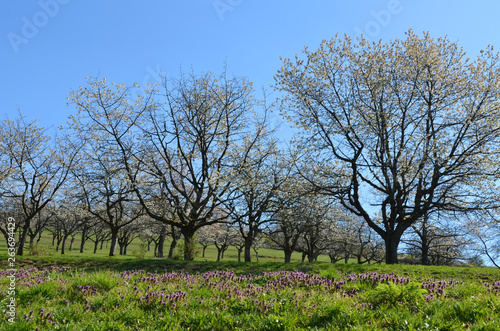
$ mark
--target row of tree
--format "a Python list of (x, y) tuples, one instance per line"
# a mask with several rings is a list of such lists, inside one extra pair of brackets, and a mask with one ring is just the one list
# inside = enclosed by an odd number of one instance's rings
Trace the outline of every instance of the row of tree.
[[(349, 214), (327, 206), (323, 206), (322, 215), (303, 216), (305, 205), (294, 207), (299, 209), (286, 211), (287, 216), (271, 220), (262, 227), (253, 242), (251, 247), (258, 261), (260, 247), (284, 251), (285, 262), (291, 262), (292, 252), (302, 252), (302, 260), (315, 261), (320, 254), (328, 255), (332, 264), (342, 260), (347, 264), (349, 259), (356, 259), (359, 264), (384, 261), (384, 244), (369, 227), (359, 218), (354, 218)], [(82, 206), (69, 207), (74, 211), (69, 213), (68, 206), (58, 207), (51, 204), (33, 219), (28, 231), (26, 244), (32, 254), (38, 254), (45, 251), (38, 248), (42, 235), (52, 237), (52, 246), (62, 254), (77, 249), (83, 254), (86, 244), (90, 242), (94, 254), (105, 246), (111, 256), (115, 251), (111, 244), (112, 233), (109, 225), (92, 216), (80, 217), (74, 212)], [(451, 231), (447, 226), (427, 228), (423, 222), (420, 228), (410, 233), (404, 241), (407, 245), (405, 262), (438, 265), (448, 265), (464, 262), (482, 264), (473, 248), (464, 252), (464, 248), (472, 248), (468, 235)], [(177, 244), (181, 237), (180, 231), (175, 226), (168, 226), (144, 215), (121, 228), (118, 234), (116, 251), (121, 255), (127, 255), (129, 246), (134, 240), (139, 243), (139, 249), (131, 252), (137, 256), (143, 256), (148, 251), (153, 251), (155, 257), (178, 258)], [(210, 245), (217, 249), (217, 261), (223, 260), (225, 251), (230, 247), (236, 248), (240, 262), (245, 246), (245, 238), (242, 234), (238, 223), (224, 222), (200, 228), (196, 234), (196, 241), (201, 248), (202, 257), (205, 257), (205, 251)], [(320, 206), (309, 201), (307, 207), (311, 213)], [(11, 209), (8, 215), (22, 216), (22, 210)], [(164, 247), (167, 241), (170, 247)]]
[[(69, 101), (78, 111), (70, 117), (68, 129), (54, 136), (21, 117), (1, 122), (0, 196), (4, 213), (18, 217), (17, 229), (19, 233), (18, 254), (22, 256), (25, 240), (36, 232), (35, 221), (48, 206), (55, 209), (68, 234), (76, 224), (93, 224), (85, 232), (103, 227), (110, 236), (110, 255), (115, 255), (117, 245), (132, 239), (137, 230), (129, 230), (146, 219), (156, 221), (158, 234), (177, 233), (184, 241), (184, 260), (194, 259), (195, 233), (222, 223), (230, 223), (237, 229), (244, 243), (244, 259), (249, 262), (254, 241), (265, 232), (265, 237), (283, 249), (287, 262), (300, 241), (310, 260), (315, 258), (344, 228), (369, 233), (369, 241), (358, 250), (375, 253), (379, 238), (383, 243), (386, 263), (398, 263), (398, 247), (403, 240), (411, 247), (419, 247), (422, 263), (433, 263), (432, 245), (450, 246), (449, 237), (459, 245), (457, 228), (474, 235), (494, 262), (499, 245), (491, 234), (498, 230), (500, 156), (499, 57), (490, 47), (471, 62), (463, 50), (445, 38), (434, 40), (426, 33), (422, 38), (409, 31), (405, 40), (371, 43), (362, 38), (354, 42), (348, 37), (324, 41), (316, 52), (304, 51), (305, 59), (285, 60), (275, 77), (281, 99), (272, 106), (297, 127), (298, 133), (289, 148), (282, 148), (270, 123), (267, 103), (255, 99), (250, 81), (221, 74), (181, 75), (177, 78), (164, 77), (162, 84), (140, 88), (89, 78), (88, 85), (70, 93)], [(416, 239), (404, 238), (410, 231), (416, 234)], [(328, 240), (320, 239), (326, 232)]]

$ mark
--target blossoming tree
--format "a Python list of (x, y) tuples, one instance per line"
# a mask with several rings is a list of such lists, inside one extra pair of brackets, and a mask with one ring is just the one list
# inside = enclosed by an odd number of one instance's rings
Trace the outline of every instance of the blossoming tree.
[(464, 51), (446, 38), (432, 39), (428, 33), (420, 37), (410, 30), (405, 40), (370, 42), (362, 37), (355, 41), (348, 37), (323, 41), (317, 51), (304, 50), (305, 58), (283, 59), (283, 66), (276, 75), (277, 88), (285, 94), (282, 105), (282, 113), (301, 130), (303, 143), (310, 149), (311, 167), (309, 179), (323, 193), (335, 196), (350, 211), (360, 217), (384, 239), (386, 248), (386, 263), (398, 263), (398, 246), (404, 232), (426, 214), (435, 210), (459, 212), (495, 207), (493, 199), (498, 189), (497, 177), (500, 151), (500, 78), (499, 57), (490, 46), (474, 60), (469, 59)]

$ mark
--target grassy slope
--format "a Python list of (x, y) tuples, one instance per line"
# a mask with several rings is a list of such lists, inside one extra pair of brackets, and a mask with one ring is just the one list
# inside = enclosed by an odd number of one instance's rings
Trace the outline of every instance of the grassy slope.
[[(179, 260), (171, 260), (154, 258), (153, 253), (154, 247), (153, 243), (143, 259), (136, 258), (134, 253), (140, 250), (141, 241), (137, 239), (132, 242), (128, 249), (128, 255), (122, 256), (108, 257), (109, 249), (105, 244), (102, 250), (98, 249), (93, 255), (93, 242), (87, 241), (84, 253), (79, 253), (80, 237), (76, 237), (73, 250), (69, 252), (69, 240), (66, 249), (66, 255), (61, 255), (51, 244), (51, 238), (49, 233), (44, 233), (38, 246), (43, 251), (43, 256), (31, 256), (28, 249), (23, 257), (16, 257), (16, 267), (25, 267), (70, 266), (85, 270), (98, 270), (102, 269), (120, 271), (130, 270), (163, 271), (178, 271), (183, 269), (189, 272), (204, 272), (214, 270), (222, 270), (229, 268), (240, 274), (279, 270), (297, 270), (307, 272), (326, 272), (331, 269), (328, 256), (320, 255), (317, 263), (300, 263), (302, 254), (295, 252), (292, 256), (292, 264), (283, 264), (284, 256), (282, 251), (267, 249), (259, 249), (259, 263), (256, 263), (256, 254), (252, 251), (252, 263), (237, 263), (237, 251), (235, 247), (229, 247), (221, 262), (216, 262), (217, 252), (216, 248), (212, 245), (205, 250), (205, 257), (201, 257), (201, 247), (199, 247), (194, 261), (189, 263)], [(381, 273), (396, 273), (402, 276), (415, 276), (443, 278), (477, 279), (490, 280), (494, 278), (500, 279), (500, 271), (491, 268), (441, 267), (406, 266), (402, 265), (394, 266), (357, 264), (352, 260), (346, 265), (343, 261), (336, 263), (334, 269), (347, 273), (361, 273), (369, 271), (377, 271)], [(5, 241), (0, 241), (0, 267), (5, 268), (7, 264), (7, 247)], [(180, 257), (183, 244), (182, 240), (177, 244), (176, 255)], [(170, 243), (167, 239), (165, 246), (165, 254), (167, 254)]]
[[(99, 257), (93, 259), (84, 257), (19, 257), (16, 262), (19, 268), (35, 266), (39, 268), (18, 276), (17, 295), (19, 320), (13, 325), (4, 320), (0, 330), (74, 330), (324, 330), (349, 330), (356, 327), (360, 330), (461, 330), (470, 327), (474, 330), (500, 330), (500, 295), (487, 290), (478, 280), (486, 281), (491, 284), (500, 279), (500, 270), (489, 268), (429, 267), (401, 265), (370, 265), (314, 263), (294, 263), (286, 264), (278, 262), (240, 263), (232, 261), (214, 262), (197, 261), (189, 262), (171, 260)], [(421, 289), (421, 284), (447, 281), (456, 285), (445, 285), (444, 290), (446, 295), (428, 300), (424, 298), (431, 293)], [(185, 293), (185, 298), (164, 303), (157, 296), (162, 293), (172, 294)], [(10, 281), (0, 276), (0, 300), (3, 311), (6, 300), (5, 289)], [(377, 278), (389, 277), (390, 281), (362, 281), (353, 275), (373, 275)], [(73, 267), (70, 271), (41, 268), (55, 265)], [(153, 273), (137, 272), (120, 274), (119, 271), (144, 269)], [(324, 287), (321, 279), (334, 281), (340, 284)], [(275, 274), (279, 270), (301, 271), (305, 273)], [(239, 282), (237, 275), (254, 275)], [(393, 282), (408, 277), (407, 284)]]
[[(84, 254), (79, 253), (81, 236), (77, 235), (73, 246), (73, 250), (69, 251), (69, 238), (67, 242), (65, 256), (93, 258), (96, 257), (107, 257), (109, 254), (109, 245), (105, 243), (103, 249), (98, 248), (97, 253), (93, 255), (94, 243), (90, 241), (86, 241)], [(270, 249), (259, 249), (259, 262), (282, 262), (284, 259), (284, 252)], [(40, 242), (37, 246), (42, 250), (44, 256), (61, 256), (60, 251), (56, 253), (54, 245), (52, 247), (52, 237), (48, 232), (44, 232)], [(202, 257), (202, 250), (201, 246), (197, 246), (195, 261), (216, 261), (217, 255), (217, 250), (214, 245), (209, 245), (205, 252), (205, 257)], [(135, 239), (129, 246), (127, 252), (127, 256), (118, 256), (119, 248), (117, 245), (117, 259), (127, 259), (134, 257), (134, 253), (141, 250), (141, 240)], [(229, 261), (237, 261), (238, 256), (236, 247), (231, 246), (226, 251), (224, 255), (224, 260)], [(5, 240), (0, 240), (0, 257), (6, 256), (7, 248)], [(183, 241), (179, 240), (175, 252), (177, 256), (182, 256)], [(292, 255), (292, 262), (301, 262), (301, 253), (295, 252)], [(154, 244), (151, 244), (151, 251), (146, 251), (145, 258), (154, 258)], [(169, 250), (170, 240), (165, 241), (164, 254), (167, 255)], [(320, 255), (317, 261), (328, 262), (329, 258), (324, 255)], [(252, 261), (257, 261), (256, 256), (254, 251), (252, 251)], [(26, 250), (24, 255), (29, 256), (29, 250)]]
[[(229, 247), (225, 253), (224, 258), (221, 262), (216, 262), (217, 252), (216, 248), (212, 245), (205, 250), (205, 257), (201, 256), (201, 247), (198, 247), (196, 257), (192, 263), (179, 260), (158, 259), (153, 256), (154, 244), (151, 245), (151, 250), (146, 252), (145, 258), (139, 259), (135, 256), (135, 252), (141, 250), (141, 241), (137, 239), (130, 244), (127, 255), (121, 256), (109, 257), (109, 247), (104, 246), (93, 255), (93, 243), (87, 240), (84, 253), (79, 253), (80, 237), (76, 237), (73, 250), (69, 252), (69, 239), (66, 246), (66, 254), (62, 255), (51, 245), (51, 235), (45, 232), (38, 246), (43, 254), (42, 256), (32, 256), (27, 249), (24, 257), (16, 257), (16, 268), (25, 267), (70, 266), (89, 271), (96, 270), (106, 270), (123, 271), (128, 270), (165, 271), (178, 271), (183, 269), (189, 272), (201, 272), (230, 269), (239, 274), (252, 273), (261, 273), (265, 271), (286, 270), (297, 270), (305, 272), (327, 273), (331, 270), (337, 270), (343, 273), (360, 273), (375, 271), (382, 273), (389, 273), (393, 272), (402, 276), (419, 277), (433, 277), (443, 279), (464, 279), (485, 280), (500, 279), (500, 270), (484, 267), (480, 268), (458, 267), (409, 266), (401, 265), (394, 266), (378, 265), (357, 265), (353, 259), (348, 265), (340, 261), (332, 267), (327, 256), (319, 255), (317, 263), (300, 263), (302, 254), (295, 252), (292, 256), (292, 264), (283, 264), (284, 256), (282, 251), (267, 249), (258, 249), (260, 263), (256, 263), (256, 253), (252, 251), (252, 263), (237, 263), (237, 251), (235, 247)], [(0, 243), (0, 266), (3, 270), (7, 265), (7, 246), (3, 239)], [(182, 240), (177, 244), (176, 255), (181, 257), (183, 244)], [(170, 243), (169, 239), (165, 243), (165, 254), (167, 254)]]
[[(324, 262), (305, 263), (293, 262), (288, 264), (281, 262), (254, 262), (248, 263), (233, 261), (194, 261), (190, 262), (179, 260), (174, 260), (150, 258), (140, 259), (133, 257), (124, 258), (96, 257), (63, 256), (33, 257), (16, 257), (16, 267), (25, 269), (34, 267), (41, 268), (52, 266), (68, 266), (83, 271), (111, 271), (144, 270), (148, 272), (172, 272), (178, 272), (183, 270), (189, 273), (204, 272), (229, 269), (238, 274), (260, 274), (264, 272), (283, 270), (290, 271), (298, 270), (302, 272), (313, 273), (328, 277), (337, 274), (359, 274), (367, 272), (392, 273), (414, 279), (421, 278), (433, 278), (443, 280), (491, 281), (500, 280), (500, 270), (488, 267), (458, 267), (436, 266), (402, 265), (369, 264), (360, 265), (352, 263), (346, 264), (342, 263), (332, 264)], [(0, 268), (4, 270), (7, 266), (7, 258), (0, 257)]]
[[(198, 257), (191, 262), (153, 258), (150, 251), (143, 260), (134, 257), (132, 251), (139, 249), (139, 242), (132, 243), (128, 256), (108, 257), (106, 248), (94, 255), (90, 243), (82, 255), (76, 249), (64, 255), (54, 253), (49, 238), (44, 237), (40, 245), (48, 255), (16, 257), (16, 268), (64, 266), (74, 268), (71, 275), (49, 272), (50, 280), (36, 284), (37, 276), (33, 276), (32, 285), (26, 286), (20, 281), (16, 287), (20, 320), (14, 325), (3, 322), (0, 330), (32, 330), (39, 326), (43, 330), (59, 329), (64, 330), (174, 330), (178, 329), (211, 330), (234, 330), (238, 329), (259, 330), (325, 329), (342, 330), (357, 327), (362, 330), (416, 330), (420, 329), (441, 330), (462, 330), (469, 326), (475, 330), (500, 330), (500, 295), (489, 292), (478, 281), (493, 283), (500, 280), (500, 270), (486, 267), (449, 267), (394, 265), (363, 265), (339, 263), (332, 265), (325, 256), (314, 263), (300, 263), (300, 254), (295, 254), (292, 264), (283, 263), (283, 254), (279, 251), (260, 249), (260, 262), (238, 263), (236, 249), (227, 250), (224, 261), (215, 262), (217, 251), (212, 247), (207, 249), (205, 258)], [(318, 275), (326, 279), (349, 280), (349, 276), (368, 273), (391, 274), (409, 278), (413, 282), (408, 285), (388, 286), (384, 284), (349, 281), (342, 287), (325, 289), (321, 286), (290, 282), (282, 290), (265, 293), (252, 291), (249, 298), (238, 299), (228, 296), (227, 287), (243, 291), (255, 288), (266, 288), (269, 281), (277, 278), (264, 273), (281, 270), (296, 271)], [(198, 279), (190, 285), (181, 282), (173, 283), (137, 283), (142, 272), (123, 284), (120, 273), (127, 270), (144, 270), (148, 272), (186, 272)], [(169, 294), (179, 290), (186, 291), (187, 297), (179, 302), (184, 308), (165, 307), (159, 304), (144, 305), (136, 296), (165, 290), (166, 285)], [(440, 280), (461, 283), (445, 289), (446, 296), (427, 301), (412, 285)], [(256, 275), (254, 279), (240, 284), (216, 275), (212, 281), (225, 289), (211, 286), (203, 281), (204, 276), (217, 270), (233, 272), (237, 275)], [(4, 309), (8, 280), (0, 276), (0, 309)], [(6, 243), (0, 243), (0, 267), (3, 271), (7, 266)], [(96, 293), (80, 293), (79, 286), (95, 287)], [(32, 272), (46, 277), (46, 270)], [(396, 298), (392, 304), (387, 302)], [(350, 297), (352, 291), (357, 294)]]

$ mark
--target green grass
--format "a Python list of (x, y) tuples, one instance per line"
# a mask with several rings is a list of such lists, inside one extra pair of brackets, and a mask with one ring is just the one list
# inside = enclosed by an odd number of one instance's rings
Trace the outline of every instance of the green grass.
[[(251, 263), (195, 261), (191, 262), (150, 259), (141, 260), (106, 258), (65, 258), (57, 257), (18, 258), (19, 266), (39, 265), (36, 269), (21, 272), (17, 275), (16, 294), (18, 319), (12, 324), (7, 321), (5, 313), (0, 330), (128, 330), (352, 330), (461, 330), (469, 327), (473, 330), (498, 330), (500, 326), (500, 294), (494, 290), (499, 290), (500, 270), (488, 268), (473, 268), (372, 265), (333, 265), (326, 263), (296, 263), (286, 264), (273, 262)], [(6, 305), (9, 280), (0, 276), (0, 303)], [(70, 268), (43, 267), (43, 265), (60, 264)], [(137, 271), (145, 266), (147, 271)]]
[[(85, 245), (84, 253), (79, 253), (81, 239), (81, 235), (76, 235), (72, 251), (69, 250), (69, 238), (67, 241), (64, 257), (85, 257), (89, 258), (100, 257), (107, 257), (109, 254), (109, 243), (105, 243), (101, 251), (99, 244), (96, 254), (93, 254), (94, 245), (91, 241), (87, 241)], [(42, 256), (62, 256), (60, 250), (56, 253), (55, 246), (52, 246), (52, 238), (49, 232), (44, 232), (41, 240), (37, 246), (37, 251), (42, 253)], [(262, 248), (258, 250), (259, 256), (258, 261), (261, 262), (284, 262), (284, 252), (277, 250)], [(202, 257), (202, 248), (198, 245), (196, 249), (195, 261), (216, 261), (217, 257), (217, 248), (213, 245), (208, 246), (205, 252), (205, 257)], [(142, 241), (136, 238), (129, 246), (127, 250), (127, 255), (119, 255), (119, 247), (117, 246), (115, 259), (124, 259), (135, 258), (137, 254), (133, 253), (141, 251), (141, 245)], [(237, 249), (231, 245), (224, 254), (224, 260), (229, 261), (237, 261), (238, 257)], [(182, 257), (183, 241), (182, 239), (177, 244), (175, 254), (178, 258)], [(7, 246), (5, 240), (0, 240), (0, 256), (7, 253)], [(292, 262), (300, 262), (303, 254), (296, 252), (292, 253)], [(145, 258), (154, 258), (154, 245), (152, 242), (150, 251), (145, 252)], [(164, 246), (164, 255), (167, 256), (171, 240), (167, 239)], [(329, 262), (329, 258), (325, 255), (320, 255), (317, 261), (325, 262)], [(28, 246), (28, 241), (25, 245), (25, 256), (31, 255)], [(252, 251), (252, 261), (257, 262), (257, 259), (254, 251)], [(241, 258), (244, 259), (243, 252)]]
[[(144, 258), (135, 258), (131, 252), (139, 246), (140, 242), (133, 243), (127, 256), (108, 257), (106, 248), (93, 255), (90, 244), (82, 255), (76, 249), (64, 255), (54, 253), (48, 238), (43, 238), (40, 247), (46, 255), (16, 257), (15, 266), (18, 271), (15, 290), (17, 320), (13, 324), (7, 321), (8, 315), (3, 312), (0, 330), (144, 330), (444, 330), (500, 330), (500, 270), (486, 267), (439, 267), (429, 266), (339, 263), (332, 265), (325, 256), (315, 263), (300, 263), (300, 254), (294, 255), (293, 263), (283, 264), (283, 254), (279, 251), (261, 249), (259, 262), (237, 262), (237, 250), (227, 250), (224, 261), (216, 262), (216, 249), (207, 249), (206, 259), (198, 255), (194, 262), (154, 258), (149, 251)], [(0, 279), (0, 310), (7, 309), (9, 280), (3, 270)], [(5, 243), (0, 243), (0, 269), (7, 270), (7, 257)]]

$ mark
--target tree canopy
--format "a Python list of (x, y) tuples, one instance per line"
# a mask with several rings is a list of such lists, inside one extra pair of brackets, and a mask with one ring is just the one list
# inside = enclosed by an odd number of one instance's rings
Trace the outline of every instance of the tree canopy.
[(361, 217), (386, 241), (386, 263), (397, 263), (397, 249), (403, 232), (427, 213), (437, 209), (452, 212), (464, 212), (481, 208), (494, 208), (497, 189), (500, 126), (499, 56), (489, 47), (474, 60), (469, 59), (463, 50), (446, 38), (432, 39), (428, 33), (420, 37), (410, 30), (405, 40), (370, 42), (362, 37), (355, 41), (347, 36), (322, 42), (317, 51), (304, 50), (305, 58), (283, 59), (283, 66), (275, 76), (278, 89), (287, 93), (282, 101), (282, 113), (301, 130), (301, 143), (309, 147), (311, 169), (305, 175), (318, 191), (335, 196), (348, 210)]

